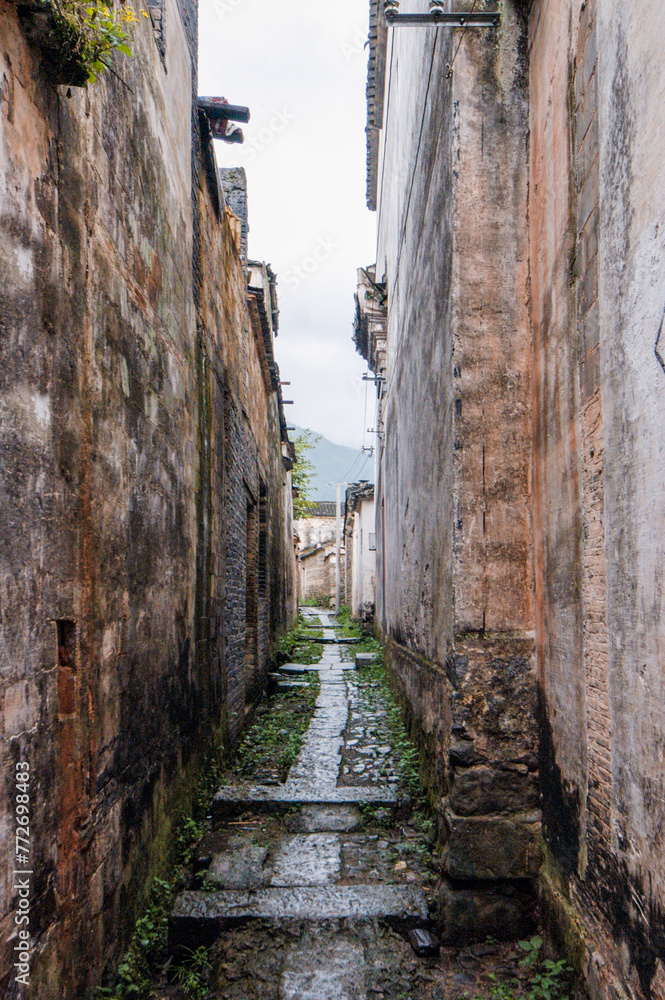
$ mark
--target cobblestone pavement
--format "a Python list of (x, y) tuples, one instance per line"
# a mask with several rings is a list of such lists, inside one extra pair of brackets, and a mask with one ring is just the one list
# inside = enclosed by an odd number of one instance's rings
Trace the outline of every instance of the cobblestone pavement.
[[(241, 783), (220, 789), (213, 803), (213, 828), (198, 849), (199, 887), (180, 893), (171, 916), (169, 932), (172, 948), (212, 946), (212, 981), (208, 996), (217, 1000), (444, 1000), (490, 996), (495, 977), (516, 975), (515, 947), (493, 943), (462, 949), (442, 949), (438, 957), (417, 957), (407, 940), (408, 929), (427, 928), (435, 876), (420, 817), (406, 803), (396, 754), (389, 741), (388, 706), (354, 673), (353, 646), (339, 644), (328, 613), (306, 610), (320, 618), (325, 628), (322, 661), (302, 670), (317, 670), (321, 684), (314, 715), (286, 782), (278, 786)], [(282, 673), (293, 678), (299, 671), (286, 665)]]

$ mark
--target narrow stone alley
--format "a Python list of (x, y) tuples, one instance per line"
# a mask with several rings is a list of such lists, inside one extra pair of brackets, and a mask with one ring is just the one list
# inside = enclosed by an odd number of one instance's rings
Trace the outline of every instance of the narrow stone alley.
[(0, 0), (0, 999), (24, 1000), (665, 1000), (665, 126), (665, 0), (337, 0)]
[(413, 759), (405, 763), (406, 737), (395, 739), (396, 705), (390, 704), (371, 653), (355, 654), (354, 639), (341, 637), (330, 613), (306, 608), (303, 632), (315, 635), (324, 653), (314, 664), (285, 663), (273, 678), (277, 694), (296, 694), (318, 678), (319, 690), (311, 720), (286, 781), (255, 784), (248, 780), (223, 786), (213, 798), (210, 830), (195, 850), (193, 879), (200, 887), (179, 893), (169, 919), (169, 949), (177, 964), (188, 956), (206, 955), (208, 997), (218, 1000), (431, 1000), (468, 995), (491, 997), (499, 981), (519, 983), (526, 973), (517, 963), (525, 955), (515, 943), (489, 942), (440, 948), (432, 932), (437, 879), (425, 803), (415, 783)]

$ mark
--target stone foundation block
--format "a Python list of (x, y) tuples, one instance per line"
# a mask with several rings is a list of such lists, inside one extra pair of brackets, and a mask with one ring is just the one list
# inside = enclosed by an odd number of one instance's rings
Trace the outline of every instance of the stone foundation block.
[(457, 815), (470, 816), (485, 816), (500, 813), (524, 813), (537, 809), (539, 804), (538, 774), (530, 773), (525, 765), (517, 765), (515, 769), (500, 769), (484, 766), (455, 769), (451, 792), (448, 799), (451, 808)]
[(443, 869), (450, 878), (460, 880), (486, 880), (531, 878), (537, 874), (541, 863), (540, 817), (538, 813), (531, 813), (518, 817), (493, 816), (473, 817), (460, 816), (447, 809), (445, 817), (449, 834), (443, 857)]
[(437, 897), (437, 922), (442, 941), (448, 944), (465, 943), (475, 940), (483, 940), (490, 935), (499, 940), (510, 940), (529, 935), (536, 926), (537, 905), (530, 887), (512, 886), (506, 883), (484, 888), (458, 888), (444, 880), (438, 888)]

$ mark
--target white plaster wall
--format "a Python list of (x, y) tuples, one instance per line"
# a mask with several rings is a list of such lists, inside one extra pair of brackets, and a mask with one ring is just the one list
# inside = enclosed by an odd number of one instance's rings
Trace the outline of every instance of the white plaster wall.
[(360, 509), (354, 513), (353, 536), (353, 570), (352, 593), (352, 611), (355, 616), (360, 616), (364, 610), (365, 604), (375, 604), (376, 562), (376, 552), (369, 549), (370, 535), (375, 533), (375, 503), (373, 498), (361, 500)]
[[(382, 582), (377, 619), (384, 632), (407, 641), (430, 656), (444, 661), (452, 638), (452, 375), (449, 307), (451, 235), (451, 89), (445, 78), (445, 67), (450, 58), (450, 32), (429, 29), (389, 29), (378, 203), (377, 278), (386, 273), (388, 297), (387, 365), (379, 475), (376, 495), (381, 514), (379, 532), (379, 577)], [(441, 595), (441, 601), (431, 601), (433, 592)]]
[(328, 517), (314, 518), (301, 519), (294, 522), (295, 531), (300, 540), (298, 548), (300, 552), (309, 548), (335, 539), (335, 526), (336, 522), (334, 517)]
[[(598, 7), (601, 238), (600, 243), (600, 282), (601, 372), (605, 435), (606, 550), (608, 570), (608, 611), (614, 844), (639, 886), (643, 911), (665, 902), (665, 507), (665, 372), (655, 353), (665, 308), (665, 73), (663, 66), (665, 7), (660, 0), (627, 4), (621, 0), (603, 0)], [(665, 336), (659, 345), (665, 361)]]

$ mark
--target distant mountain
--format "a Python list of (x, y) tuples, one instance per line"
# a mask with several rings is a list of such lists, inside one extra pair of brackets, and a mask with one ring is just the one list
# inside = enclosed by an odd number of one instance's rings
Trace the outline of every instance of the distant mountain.
[[(315, 465), (317, 472), (316, 477), (312, 482), (310, 498), (318, 501), (335, 500), (335, 482), (356, 482), (361, 479), (374, 482), (374, 456), (366, 453), (333, 443), (321, 435), (319, 440), (312, 450), (307, 453), (310, 460)], [(290, 434), (291, 439), (303, 432), (303, 428), (297, 427)], [(342, 501), (344, 498), (345, 486), (342, 490)], [(317, 432), (312, 432), (312, 436), (317, 436)]]

